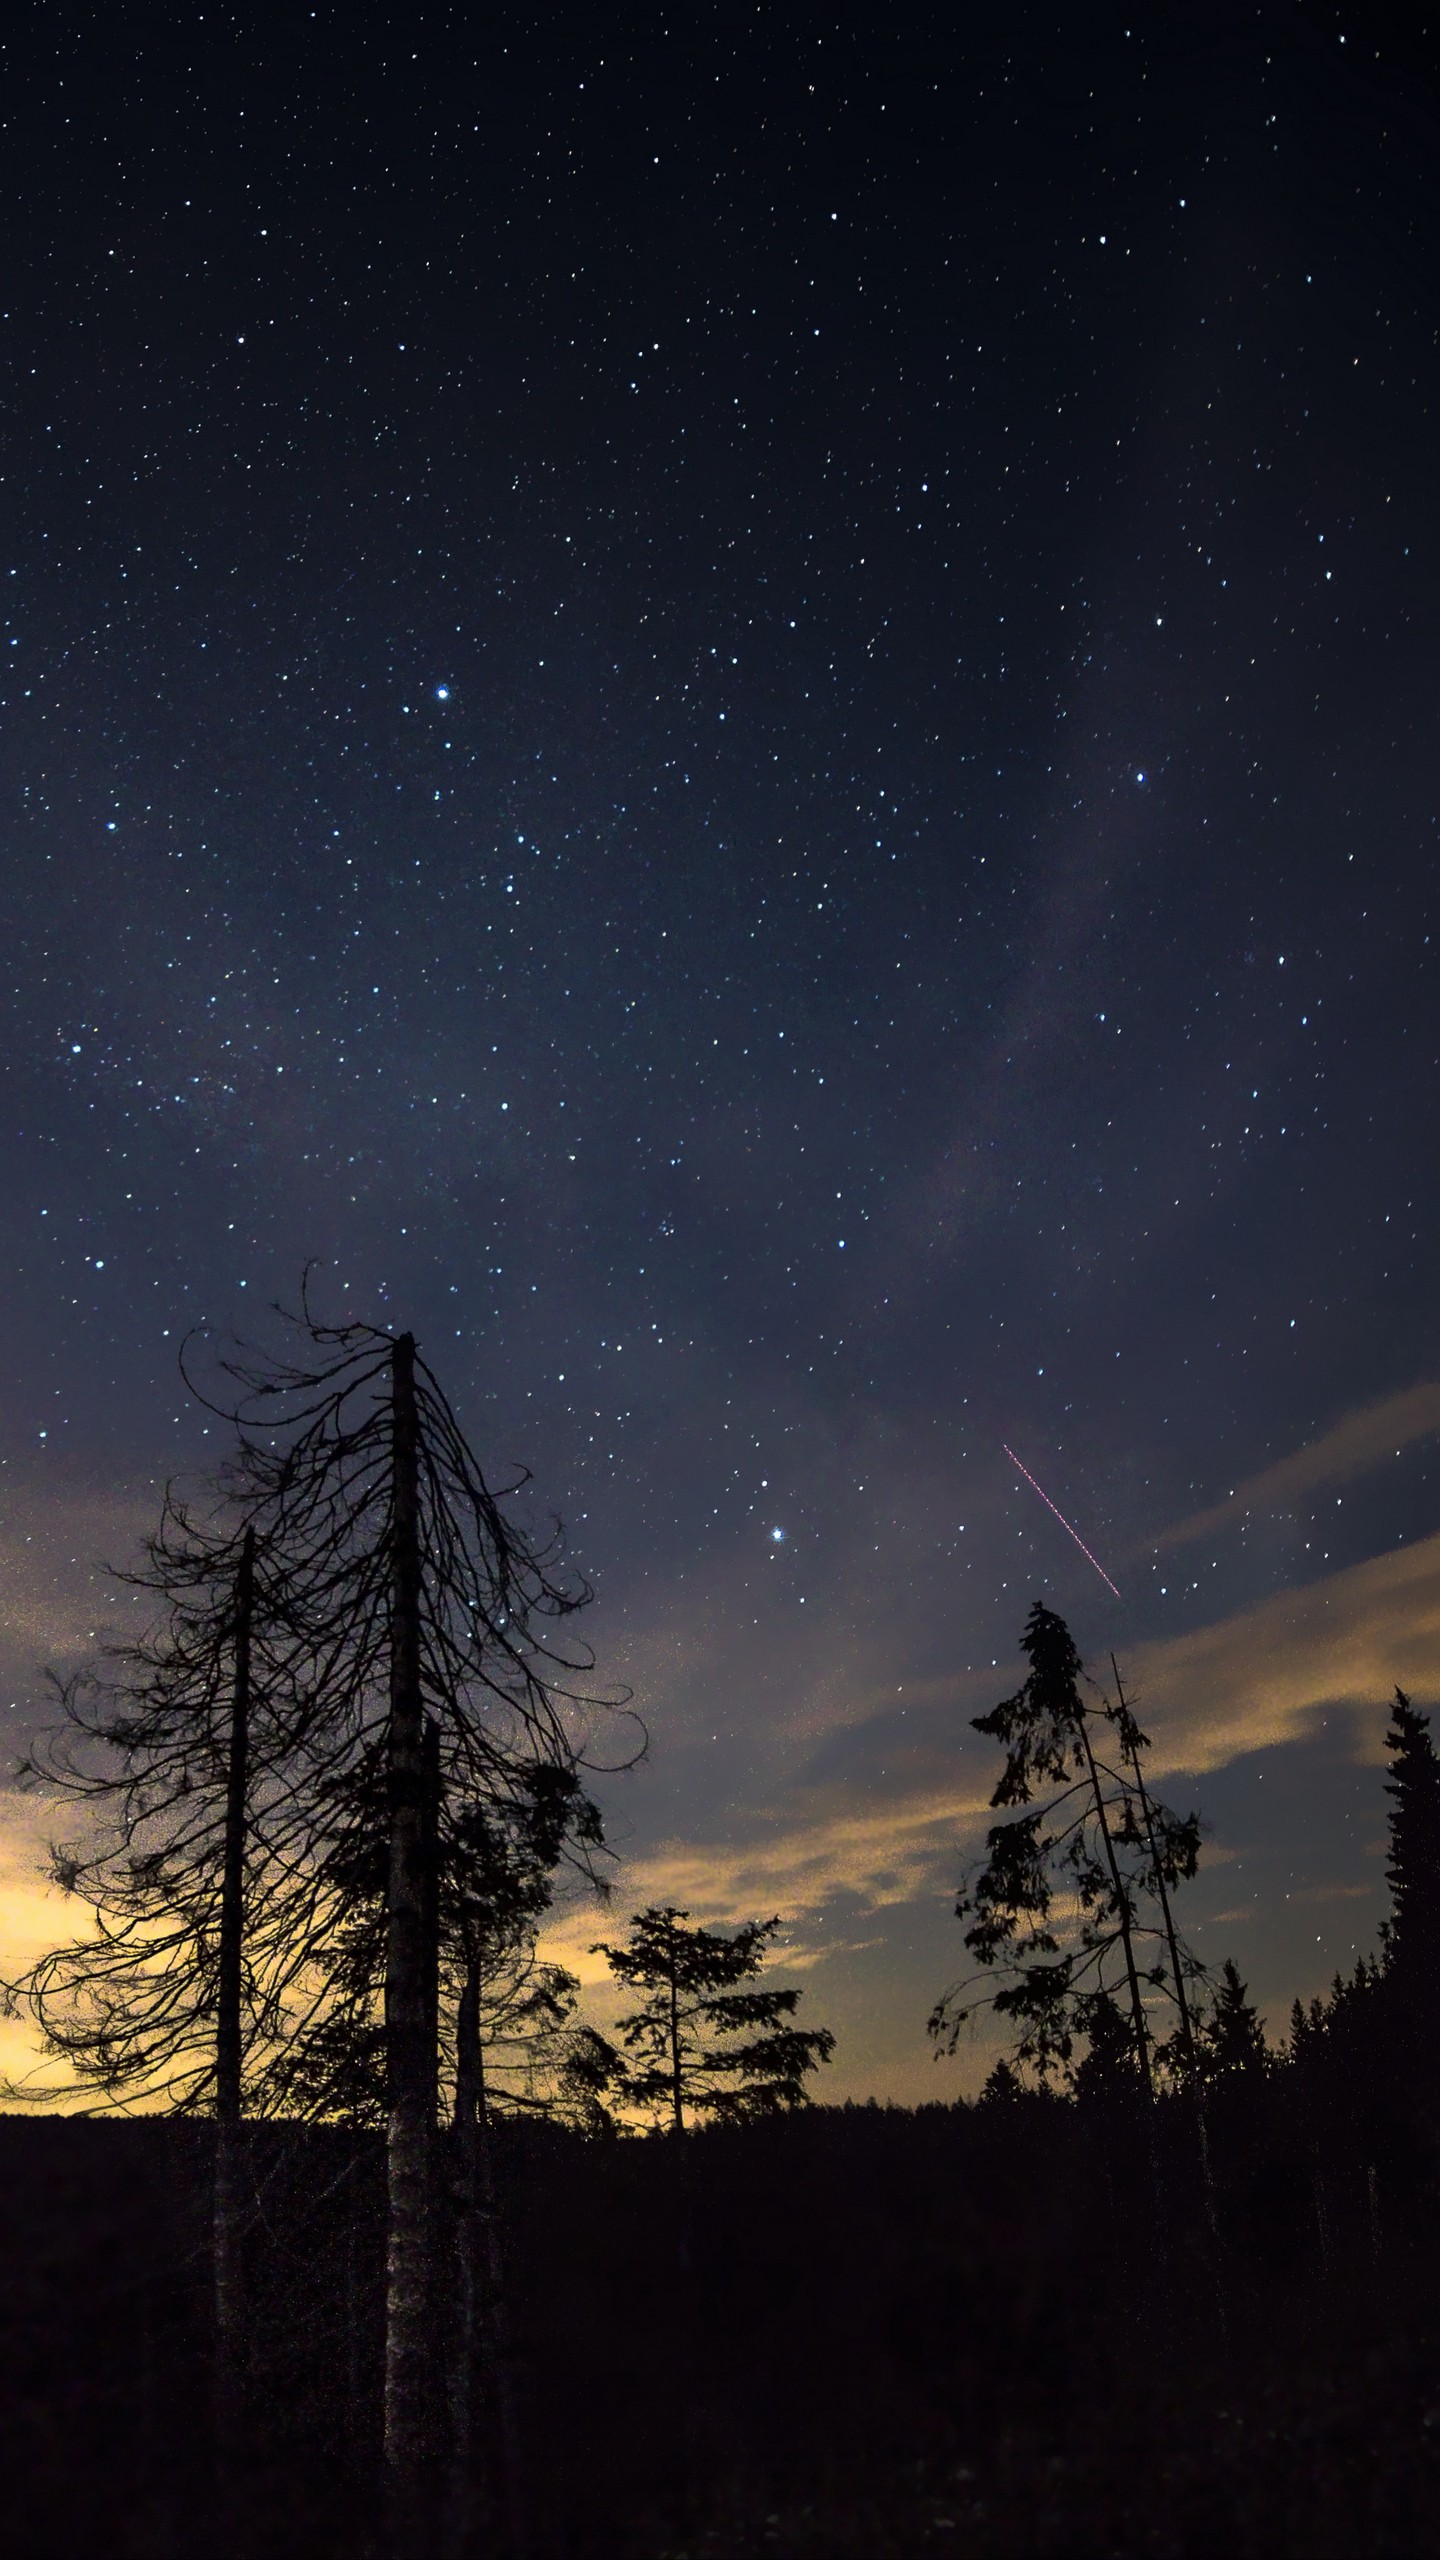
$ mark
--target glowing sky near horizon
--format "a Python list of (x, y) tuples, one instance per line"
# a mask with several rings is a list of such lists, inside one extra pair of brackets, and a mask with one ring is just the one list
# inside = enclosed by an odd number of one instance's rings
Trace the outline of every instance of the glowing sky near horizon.
[[(94, 1559), (130, 1553), (168, 1477), (213, 1464), (218, 1436), (178, 1392), (174, 1353), (195, 1320), (259, 1329), (313, 1256), (329, 1306), (413, 1327), (488, 1459), (523, 1464), (596, 1588), (591, 1641), (647, 1715), (651, 1762), (610, 1792), (621, 1890), (788, 1914), (813, 2013), (841, 2029), (836, 2091), (942, 2095), (972, 2069), (930, 2064), (923, 2019), (956, 1962), (952, 1891), (994, 1775), (968, 1721), (1014, 1684), (1031, 1600), (1065, 1611), (1087, 1656), (1145, 1665), (1147, 1730), (1182, 1738), (1212, 1835), (1194, 1923), (1279, 2013), (1374, 1940), (1384, 1811), (1372, 1750), (1395, 1661), (1423, 1695), (1434, 1593), (1403, 1565), (1440, 1527), (1431, 1437), (1340, 1431), (1436, 1378), (1435, 413), (1430, 37), (1334, 38), (1271, 9), (1230, 25), (1074, 11), (943, 27), (807, 18), (646, 23), (322, 7), (310, 16), (27, 16), (8, 49), (7, 524), (0, 556), (0, 870), (8, 1362), (0, 1396), (4, 1696), (16, 1748), (39, 1709), (38, 1663), (75, 1658), (112, 1609)], [(0, 1934), (31, 1928), (28, 1831), (0, 1823)], [(1107, 1591), (1006, 1461), (1019, 1448), (1115, 1572)], [(1325, 1690), (1322, 1598), (1355, 1700)], [(1251, 1706), (1236, 1668), (1254, 1624), (1269, 1668)], [(1339, 1432), (1338, 1476), (1289, 1461)], [(1270, 1610), (1293, 1609), (1299, 1697)]]

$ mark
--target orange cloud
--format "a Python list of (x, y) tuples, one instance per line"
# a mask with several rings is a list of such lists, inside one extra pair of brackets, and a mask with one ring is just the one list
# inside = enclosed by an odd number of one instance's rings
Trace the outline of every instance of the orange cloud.
[[(988, 1790), (975, 1781), (937, 1793), (932, 1790), (872, 1810), (863, 1804), (838, 1808), (828, 1792), (823, 1811), (798, 1801), (779, 1815), (759, 1816), (746, 1836), (722, 1844), (670, 1840), (626, 1864), (622, 1895), (626, 1911), (651, 1903), (678, 1904), (706, 1924), (736, 1922), (777, 1912), (789, 1924), (813, 1924), (836, 1902), (844, 1903), (844, 1928), (853, 1927), (856, 1908), (868, 1912), (936, 1895), (938, 1874), (953, 1885), (963, 1858), (956, 1845), (974, 1837), (988, 1811)], [(604, 1960), (588, 1954), (589, 1940), (615, 1932), (609, 1922), (597, 1930), (594, 1911), (573, 1910), (553, 1924), (548, 1934), (552, 1954), (588, 1982), (606, 1978)]]
[[(949, 1899), (987, 1824), (991, 1759), (977, 1749), (967, 1718), (1010, 1684), (1006, 1669), (907, 1684), (906, 1708), (925, 1707), (912, 1757), (887, 1735), (883, 1792), (876, 1784), (875, 1752), (809, 1757), (806, 1776), (776, 1781), (769, 1799), (738, 1811), (725, 1841), (674, 1835), (627, 1858), (611, 1913), (576, 1905), (553, 1917), (547, 1952), (576, 1971), (609, 2016), (608, 1975), (591, 1942), (623, 1932), (623, 1916), (648, 1902), (675, 1902), (709, 1923), (779, 1913), (794, 1937), (781, 1958), (788, 1973), (851, 1955), (889, 1933), (897, 1949), (916, 1926), (935, 1937), (934, 1983), (943, 1980), (950, 1949)], [(1214, 1770), (1242, 1754), (1302, 1740), (1322, 1713), (1368, 1714), (1367, 1751), (1378, 1757), (1385, 1705), (1396, 1682), (1423, 1698), (1440, 1696), (1440, 1534), (1271, 1597), (1227, 1619), (1137, 1647), (1123, 1665), (1154, 1743), (1155, 1774)], [(791, 1744), (851, 1731), (891, 1710), (897, 1694), (887, 1675), (889, 1625), (848, 1626), (827, 1645), (818, 1626), (797, 1636), (764, 1689)], [(19, 1648), (67, 1653), (87, 1635), (100, 1592), (79, 1561), (96, 1546), (121, 1542), (77, 1512), (48, 1550), (62, 1560), (58, 1572), (0, 1524), (0, 1558), (15, 1568)], [(0, 1795), (0, 1976), (74, 1925), (39, 1873), (46, 1814), (32, 1799)], [(1237, 1504), (1265, 1485), (1293, 1491), (1362, 1466), (1440, 1423), (1440, 1388), (1422, 1388), (1369, 1409), (1237, 1493)], [(628, 1669), (644, 1704), (681, 1694), (680, 1734), (702, 1721), (708, 1647), (727, 1623), (723, 1590), (697, 1631), (678, 1620), (636, 1637)], [(872, 2072), (869, 2085), (924, 2088), (922, 2042), (913, 2061), (881, 2055), (886, 2022), (867, 2008), (847, 2031), (848, 2072)], [(846, 1999), (847, 1965), (826, 1976), (826, 2001)], [(18, 2063), (22, 2030), (0, 2033), (0, 2059)]]
[(1440, 1433), (1440, 1382), (1426, 1381), (1349, 1415), (1321, 1437), (1237, 1486), (1225, 1501), (1190, 1516), (1162, 1532), (1156, 1544), (1163, 1552), (1234, 1526), (1250, 1511), (1286, 1508), (1322, 1486), (1347, 1482), (1412, 1444)]
[[(1137, 1648), (1124, 1667), (1152, 1739), (1154, 1774), (1204, 1772), (1247, 1753), (1299, 1741), (1326, 1710), (1366, 1710), (1377, 1751), (1385, 1706), (1396, 1683), (1421, 1695), (1440, 1694), (1440, 1539), (1440, 1533), (1297, 1590), (1286, 1590), (1226, 1620)], [(956, 1769), (929, 1772), (912, 1788), (876, 1802), (868, 1785), (791, 1788), (777, 1806), (753, 1810), (724, 1842), (673, 1839), (638, 1855), (622, 1875), (626, 1911), (650, 1901), (679, 1903), (705, 1922), (733, 1921), (775, 1911), (824, 1949), (833, 1929), (848, 1936), (861, 1914), (944, 1897), (977, 1844), (988, 1817), (989, 1769), (958, 1762), (967, 1710), (956, 1703)], [(604, 1978), (604, 1960), (588, 1956), (588, 1941), (605, 1933), (588, 1913), (573, 1912), (554, 1927), (554, 1954), (590, 1982)]]
[[(0, 1798), (0, 1978), (15, 1978), (49, 1948), (78, 1933), (85, 1917), (79, 1906), (69, 1902), (46, 1880), (46, 1842), (57, 1827), (57, 1807), (42, 1799), (12, 1793)], [(23, 2079), (36, 2065), (39, 2048), (27, 2020), (0, 2018), (0, 2078)]]
[(1136, 1650), (1129, 1665), (1147, 1731), (1153, 1736), (1157, 1769), (1204, 1771), (1252, 1750), (1300, 1740), (1315, 1717), (1328, 1708), (1369, 1707), (1377, 1718), (1396, 1685), (1423, 1695), (1440, 1693), (1440, 1538), (1440, 1534), (1368, 1560), (1303, 1588), (1282, 1591), (1233, 1618)]

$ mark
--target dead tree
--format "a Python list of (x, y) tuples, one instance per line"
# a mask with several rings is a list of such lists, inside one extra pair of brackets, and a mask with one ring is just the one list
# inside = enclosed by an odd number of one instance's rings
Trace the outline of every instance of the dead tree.
[(244, 1972), (245, 1882), (255, 1582), (255, 1532), (248, 1523), (242, 1534), (234, 1604), (232, 1701), (227, 1770), (217, 1980), (215, 2106), (216, 2127), (213, 2204), (213, 2280), (216, 2347), (216, 2432), (222, 2463), (232, 2454), (237, 2424), (242, 2352), (243, 2308), (239, 2259), (242, 2218), (241, 2130), (244, 2069)]
[(406, 2479), (420, 2466), (426, 2449), (428, 2364), (431, 2342), (431, 2149), (434, 2129), (437, 2058), (432, 2023), (436, 2010), (436, 1952), (429, 1923), (433, 1899), (433, 1825), (427, 1820), (425, 1718), (421, 1673), (421, 1589), (418, 1428), (414, 1338), (406, 1333), (390, 1349), (391, 1480), (388, 1767), (390, 1816), (385, 2024), (389, 2093), (387, 2139), (389, 2197), (384, 2431), (387, 2459), (395, 2475)]
[(285, 1559), (287, 1602), (306, 1649), (306, 1791), (312, 1818), (311, 1871), (332, 1923), (329, 1939), (309, 1944), (292, 1980), (292, 2031), (271, 2072), (272, 2103), (330, 2112), (316, 2097), (328, 2071), (336, 2091), (377, 2048), (375, 2008), (377, 1807), (384, 1804), (383, 2053), (389, 2190), (384, 2445), (402, 2543), (429, 2497), (442, 2431), (435, 2353), (434, 2153), (439, 2051), (454, 2053), (466, 1896), (466, 1828), (478, 1822), (513, 1840), (532, 1821), (537, 1800), (549, 1807), (548, 1860), (594, 1875), (599, 1822), (578, 1778), (602, 1701), (589, 1689), (590, 1656), (561, 1641), (558, 1629), (590, 1597), (584, 1584), (559, 1578), (554, 1540), (536, 1542), (507, 1509), (524, 1478), (495, 1493), (411, 1335), (315, 1324), (305, 1310), (297, 1358), (224, 1360), (224, 1410), (240, 1435), (226, 1485), (239, 1511)]
[(246, 2213), (242, 2120), (280, 2040), (296, 1953), (322, 1917), (306, 1869), (311, 1823), (304, 1782), (307, 1708), (281, 1565), (271, 1545), (224, 1506), (201, 1514), (169, 1494), (139, 1570), (119, 1576), (152, 1612), (143, 1635), (107, 1646), (94, 1669), (59, 1686), (60, 1722), (35, 1743), (21, 1776), (87, 1817), (78, 1837), (51, 1845), (50, 1878), (91, 1912), (90, 1931), (42, 1956), (7, 1994), (37, 2027), (42, 2061), (12, 2093), (26, 2099), (214, 2115), (212, 2214), (216, 2441), (223, 2458), (235, 2449), (244, 2347), (243, 2231)]
[(389, 2182), (384, 2442), (402, 2542), (420, 2512), (439, 2448), (433, 2162), (439, 2057), (454, 2061), (459, 1998), (472, 1972), (483, 1989), (522, 1914), (543, 1908), (557, 1864), (595, 1877), (601, 1829), (579, 1777), (602, 1701), (589, 1692), (590, 1657), (565, 1643), (560, 1629), (590, 1594), (557, 1573), (554, 1540), (534, 1540), (505, 1508), (525, 1479), (493, 1492), (412, 1336), (314, 1324), (304, 1311), (297, 1358), (221, 1360), (219, 1392), (204, 1397), (238, 1432), (214, 1521), (169, 1500), (137, 1585), (158, 1603), (157, 1631), (114, 1649), (97, 1673), (64, 1686), (60, 1729), (35, 1749), (30, 1775), (102, 1818), (83, 1840), (52, 1851), (52, 1875), (92, 1909), (95, 1933), (44, 1957), (11, 1992), (35, 2019), (51, 2074), (24, 2091), (217, 2113), (216, 2332), (236, 2347), (239, 2125), (243, 2112), (353, 2115), (348, 2098), (377, 2064), (383, 2072)]

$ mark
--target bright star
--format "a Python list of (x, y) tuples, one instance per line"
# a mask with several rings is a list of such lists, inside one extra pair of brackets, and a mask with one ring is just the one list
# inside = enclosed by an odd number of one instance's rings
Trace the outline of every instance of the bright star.
[(449, 685), (441, 684), (436, 687), (436, 698), (443, 701), (449, 699), (450, 691)]
[(773, 1543), (783, 1543), (785, 1534), (781, 1527), (777, 1526), (771, 1528), (770, 1535)]

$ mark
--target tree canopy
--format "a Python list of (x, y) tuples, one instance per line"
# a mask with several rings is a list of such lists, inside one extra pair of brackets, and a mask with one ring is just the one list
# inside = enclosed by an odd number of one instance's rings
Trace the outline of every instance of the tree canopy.
[(622, 2045), (634, 2061), (616, 2065), (616, 2091), (628, 2103), (684, 2131), (688, 2112), (729, 2122), (782, 2112), (807, 2102), (806, 2076), (833, 2054), (834, 2036), (826, 2029), (800, 2029), (791, 2023), (802, 1996), (797, 1988), (748, 1988), (762, 1972), (767, 1952), (781, 1926), (778, 1918), (745, 1923), (728, 1935), (691, 1924), (689, 1912), (670, 1905), (646, 1907), (632, 1919), (626, 1943), (599, 1945), (616, 1979), (644, 1995), (639, 2006), (618, 2022)]
[(1198, 1817), (1176, 1815), (1151, 1797), (1141, 1767), (1148, 1744), (1118, 1686), (1113, 1699), (1089, 1679), (1065, 1621), (1038, 1601), (1031, 1609), (1020, 1644), (1030, 1668), (1020, 1688), (974, 1722), (975, 1730), (1003, 1745), (1005, 1758), (990, 1800), (995, 1810), (1030, 1807), (988, 1830), (983, 1861), (956, 1898), (974, 1971), (943, 1994), (928, 2023), (936, 2045), (953, 2052), (964, 2027), (982, 2007), (1015, 2025), (1015, 2057), (1044, 2080), (1074, 2062), (1079, 2044), (1127, 2045), (1132, 2072), (1149, 2088), (1157, 2039), (1152, 2002), (1165, 2014), (1165, 2040), (1191, 2045), (1189, 1986), (1203, 1970), (1175, 1933), (1169, 1898), (1196, 1870), (1201, 1845)]

